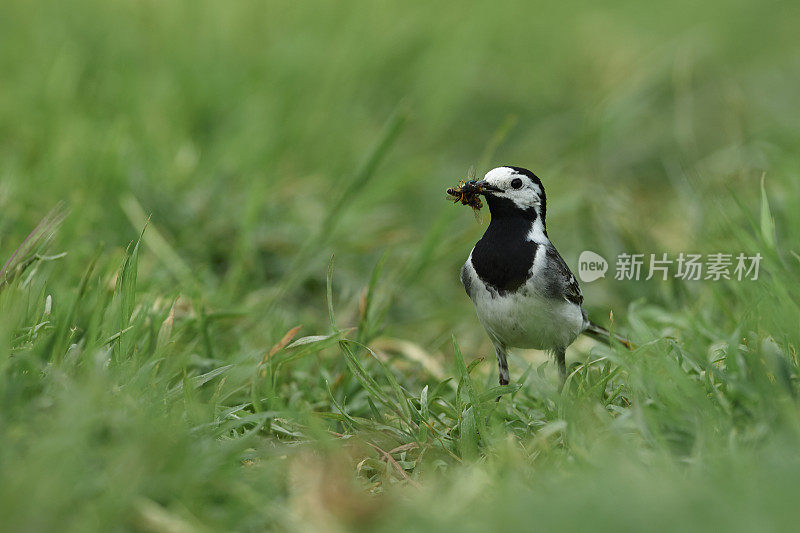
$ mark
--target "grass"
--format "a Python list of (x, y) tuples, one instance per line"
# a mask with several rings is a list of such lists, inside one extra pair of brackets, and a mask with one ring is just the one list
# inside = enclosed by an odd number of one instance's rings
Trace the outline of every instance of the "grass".
[[(800, 74), (795, 5), (740, 2), (676, 3), (641, 8), (637, 2), (536, 6), (516, 1), (453, 7), (426, 3), (132, 2), (6, 0), (0, 6), (0, 270), (0, 511), (6, 530), (399, 530), (403, 529), (794, 530), (798, 519), (799, 436), (800, 194), (796, 95)], [(585, 248), (611, 259), (621, 252), (758, 252), (765, 256), (757, 282), (597, 281), (583, 286), (590, 316), (635, 340), (634, 352), (580, 340), (568, 352), (571, 376), (563, 394), (557, 393), (554, 367), (541, 353), (516, 351), (511, 358), (512, 385), (498, 390), (491, 347), (458, 281), (458, 269), (483, 228), (468, 211), (445, 203), (444, 192), (474, 163), (481, 172), (503, 162), (532, 167), (547, 186), (549, 233), (572, 268)]]

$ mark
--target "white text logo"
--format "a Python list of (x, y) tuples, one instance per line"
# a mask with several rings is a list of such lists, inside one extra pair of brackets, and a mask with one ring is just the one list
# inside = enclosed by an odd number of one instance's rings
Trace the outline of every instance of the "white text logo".
[(592, 282), (604, 276), (608, 269), (608, 262), (601, 256), (594, 252), (586, 250), (580, 254), (579, 259), (578, 271), (580, 279), (584, 282)]

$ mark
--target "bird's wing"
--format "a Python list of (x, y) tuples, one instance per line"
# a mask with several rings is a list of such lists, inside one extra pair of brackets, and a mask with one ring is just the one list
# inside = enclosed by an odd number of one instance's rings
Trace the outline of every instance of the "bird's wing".
[(560, 255), (552, 244), (546, 246), (546, 256), (547, 260), (546, 265), (547, 272), (545, 277), (548, 281), (547, 294), (554, 298), (563, 298), (570, 302), (580, 306), (583, 301), (583, 295), (576, 279)]

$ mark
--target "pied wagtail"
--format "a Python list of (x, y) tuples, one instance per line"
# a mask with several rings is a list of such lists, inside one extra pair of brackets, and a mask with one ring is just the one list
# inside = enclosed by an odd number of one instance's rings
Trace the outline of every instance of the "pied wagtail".
[[(582, 332), (608, 344), (610, 332), (591, 322), (582, 306), (583, 296), (576, 279), (548, 237), (545, 220), (546, 212), (546, 195), (540, 179), (531, 171), (519, 167), (503, 166), (489, 171), (481, 181), (469, 181), (461, 188), (466, 194), (483, 194), (490, 209), (491, 221), (483, 236), (475, 245), (461, 271), (461, 280), (476, 309), (477, 315), (493, 343), (498, 360), (500, 385), (509, 384), (507, 349), (514, 348), (545, 350), (555, 355), (562, 387), (566, 379), (565, 350)], [(629, 341), (616, 336), (618, 341), (631, 348)]]

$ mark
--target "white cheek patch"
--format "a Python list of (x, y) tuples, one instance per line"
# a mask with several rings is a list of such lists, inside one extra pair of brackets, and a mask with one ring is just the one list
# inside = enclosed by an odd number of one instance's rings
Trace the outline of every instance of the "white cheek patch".
[(538, 195), (528, 187), (518, 190), (507, 190), (501, 193), (494, 193), (498, 197), (505, 198), (511, 200), (515, 205), (517, 207), (523, 210), (527, 209), (533, 206), (538, 206), (540, 203)]

